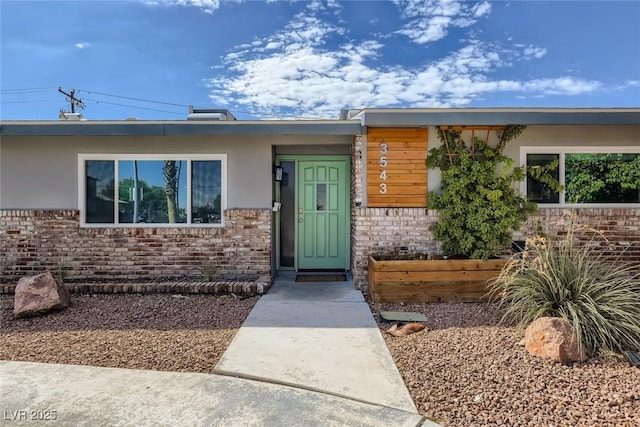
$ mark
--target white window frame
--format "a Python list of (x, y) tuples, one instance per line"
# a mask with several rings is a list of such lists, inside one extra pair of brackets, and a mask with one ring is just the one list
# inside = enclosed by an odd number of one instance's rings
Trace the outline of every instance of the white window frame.
[[(80, 212), (80, 226), (88, 228), (213, 228), (223, 228), (225, 224), (224, 212), (227, 208), (227, 154), (105, 154), (96, 154), (80, 153), (78, 157), (78, 208)], [(112, 223), (86, 223), (86, 161), (114, 161), (114, 171), (116, 182), (118, 178), (118, 161), (134, 161), (136, 160), (149, 160), (153, 161), (176, 160), (187, 160), (187, 204), (186, 208), (187, 218), (187, 223)], [(220, 224), (205, 223), (192, 224), (191, 200), (192, 196), (192, 181), (191, 161), (221, 161), (221, 220)], [(114, 208), (114, 221), (117, 221), (117, 202)]]
[[(565, 160), (566, 154), (596, 153), (596, 154), (619, 153), (633, 153), (640, 154), (640, 147), (628, 146), (582, 146), (578, 147), (574, 146), (522, 146), (520, 149), (520, 165), (524, 167), (526, 163), (527, 154), (555, 154), (559, 155), (559, 177), (561, 185), (565, 185)], [(640, 203), (566, 203), (565, 196), (565, 192), (561, 191), (559, 195), (559, 203), (537, 203), (540, 208), (640, 208)], [(526, 177), (520, 185), (520, 189), (525, 198), (527, 197), (527, 181)]]

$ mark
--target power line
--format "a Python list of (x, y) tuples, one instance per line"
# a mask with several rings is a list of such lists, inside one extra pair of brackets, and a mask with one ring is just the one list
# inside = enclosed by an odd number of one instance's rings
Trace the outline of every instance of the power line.
[(83, 89), (78, 89), (78, 92), (85, 92), (88, 94), (95, 94), (105, 96), (118, 98), (138, 101), (141, 102), (153, 103), (158, 104), (176, 106), (185, 107), (189, 107), (189, 105), (183, 104), (174, 103), (159, 101), (149, 100), (140, 98), (111, 94), (95, 91)]
[[(152, 100), (142, 98), (119, 95), (86, 89), (75, 89), (72, 93), (84, 92), (88, 94), (92, 94), (141, 102), (164, 105), (190, 108), (190, 105), (186, 104), (175, 103), (162, 101)], [(185, 114), (172, 111), (142, 107), (125, 104), (104, 101), (95, 99), (86, 98), (84, 99), (98, 104), (101, 103), (118, 106), (179, 115)], [(56, 88), (52, 87), (35, 87), (33, 88), (27, 88), (5, 89), (0, 90), (3, 95), (25, 94), (32, 93), (42, 92)], [(274, 113), (258, 112), (241, 109), (237, 109), (228, 107), (233, 109), (234, 113), (249, 114), (247, 115), (278, 118), (285, 118), (292, 116), (289, 114), (280, 114)], [(55, 102), (57, 101), (39, 100), (32, 101), (2, 101), (1, 104), (13, 104), (47, 102)], [(296, 119), (317, 119), (317, 117), (309, 117), (296, 115)], [(68, 96), (71, 94), (64, 94)]]
[[(153, 103), (157, 104), (174, 106), (185, 107), (189, 108), (192, 105), (151, 100), (141, 98), (118, 95), (101, 92), (92, 90), (84, 89), (77, 89), (78, 92), (84, 92), (88, 94), (93, 94), (124, 99), (132, 100), (142, 102)], [(167, 112), (175, 114), (183, 114), (181, 113), (177, 113), (164, 110), (160, 110), (150, 109), (152, 111)], [(240, 113), (244, 113), (248, 114), (257, 115), (256, 113), (246, 111), (242, 111), (234, 110)], [(283, 117), (283, 115), (269, 114), (263, 114), (263, 115), (275, 117)], [(110, 103), (114, 105), (128, 106), (129, 105), (118, 104)], [(131, 107), (136, 108), (144, 109), (145, 108), (139, 107)], [(98, 101), (106, 103), (108, 103), (104, 101)]]
[(48, 90), (55, 89), (55, 87), (39, 87), (37, 88), (28, 88), (8, 89), (0, 89), (1, 94), (2, 93), (11, 94), (11, 93), (30, 92), (44, 91)]
[(59, 100), (24, 100), (22, 101), (1, 101), (0, 103), (3, 104), (17, 104), (36, 103), (46, 103), (59, 102)]
[(131, 108), (132, 108), (144, 110), (167, 113), (179, 115), (184, 115), (184, 113), (181, 113), (173, 111), (163, 110), (136, 106), (118, 103), (116, 103), (105, 101), (88, 98), (83, 98), (87, 101), (95, 102), (93, 103), (97, 104), (101, 104), (99, 103)]
[(6, 92), (1, 92), (0, 95), (4, 97), (4, 96), (19, 95), (26, 95), (40, 93), (47, 93), (51, 91), (51, 89), (35, 89), (33, 90), (14, 91)]
[[(191, 105), (152, 100), (141, 98), (119, 95), (96, 91), (88, 89), (77, 89), (77, 92), (84, 92), (88, 94), (93, 94), (136, 101), (165, 105), (183, 107), (190, 107)], [(288, 117), (291, 115), (267, 113), (257, 113), (252, 111), (232, 109), (234, 112), (247, 114), (257, 116), (280, 118)], [(162, 110), (149, 109), (152, 111), (166, 112), (174, 114), (183, 114)], [(314, 117), (307, 117), (297, 116), (298, 119), (317, 119)], [(115, 105), (127, 106), (129, 105), (117, 104), (112, 104)], [(138, 108), (143, 109), (145, 108), (129, 106), (132, 108)]]
[[(125, 107), (152, 111), (159, 112), (167, 113), (179, 115), (183, 115), (185, 114), (173, 111), (163, 110), (144, 107), (141, 107), (124, 104), (92, 99), (90, 98), (85, 98), (85, 100), (96, 104), (106, 104)], [(18, 104), (41, 103), (56, 103), (60, 100), (24, 100), (22, 101), (0, 101), (0, 104)]]

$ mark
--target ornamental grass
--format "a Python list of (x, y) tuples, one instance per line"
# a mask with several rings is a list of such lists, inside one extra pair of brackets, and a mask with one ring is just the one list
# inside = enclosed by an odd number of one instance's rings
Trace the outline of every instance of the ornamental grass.
[(491, 282), (491, 293), (494, 298), (500, 298), (500, 303), (505, 309), (504, 321), (515, 321), (522, 330), (539, 317), (547, 316), (564, 318), (571, 324), (576, 332), (579, 346), (590, 356), (611, 352), (640, 351), (640, 267), (619, 262), (619, 257), (613, 260), (606, 257), (601, 243), (608, 243), (602, 232), (576, 222), (576, 216), (573, 212), (565, 211), (561, 220), (567, 231), (562, 239), (555, 241), (541, 235), (527, 239), (524, 251), (514, 255), (496, 280)]

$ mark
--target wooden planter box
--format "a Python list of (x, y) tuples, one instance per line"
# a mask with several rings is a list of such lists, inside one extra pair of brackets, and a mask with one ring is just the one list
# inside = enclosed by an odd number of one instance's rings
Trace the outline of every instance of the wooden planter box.
[(486, 301), (488, 297), (487, 283), (499, 275), (507, 260), (503, 259), (485, 260), (377, 260), (369, 255), (368, 266), (368, 277), (369, 291), (374, 302), (431, 302), (460, 301), (469, 302)]

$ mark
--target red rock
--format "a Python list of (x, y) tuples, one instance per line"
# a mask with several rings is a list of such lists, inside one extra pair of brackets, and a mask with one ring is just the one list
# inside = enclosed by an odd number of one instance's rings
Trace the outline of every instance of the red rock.
[(525, 332), (525, 347), (528, 352), (533, 355), (553, 360), (562, 364), (567, 364), (586, 360), (586, 355), (578, 351), (578, 345), (575, 332), (569, 322), (561, 318), (551, 317), (542, 317), (537, 319), (528, 326)]
[(19, 280), (15, 289), (14, 306), (14, 316), (19, 317), (23, 317), (63, 309), (69, 306), (71, 302), (71, 297), (69, 292), (65, 285), (60, 281), (56, 280), (50, 272), (46, 272), (35, 276), (24, 277)]
[(399, 328), (397, 324), (392, 325), (387, 331), (388, 333), (397, 337), (403, 337), (423, 330), (427, 327), (425, 325), (418, 323), (408, 323)]

